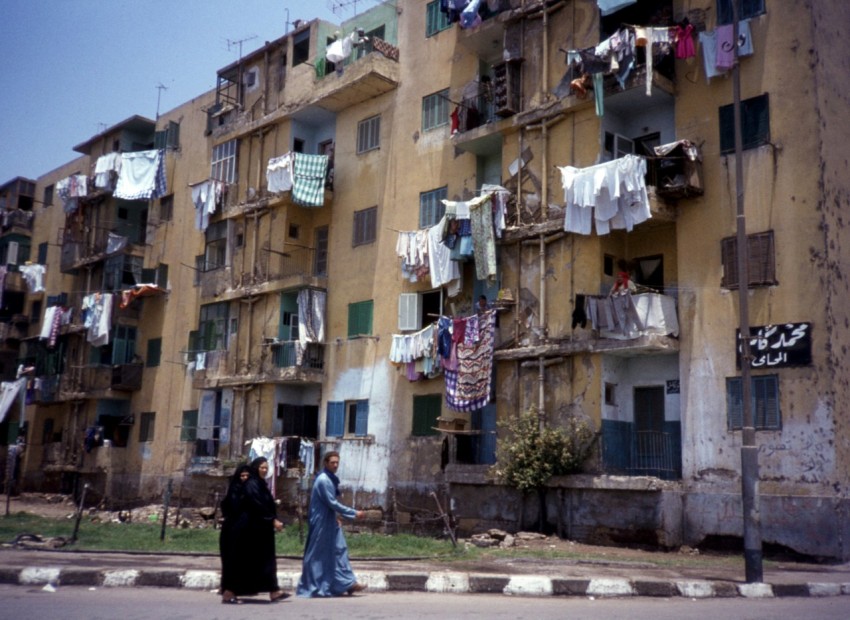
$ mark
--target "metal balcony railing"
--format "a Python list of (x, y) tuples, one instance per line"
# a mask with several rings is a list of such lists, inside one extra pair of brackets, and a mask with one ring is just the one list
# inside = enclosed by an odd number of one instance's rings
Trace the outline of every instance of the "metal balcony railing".
[(660, 431), (635, 431), (630, 423), (602, 424), (602, 447), (603, 467), (607, 473), (635, 476), (653, 476), (668, 480), (681, 479), (681, 441), (680, 434)]

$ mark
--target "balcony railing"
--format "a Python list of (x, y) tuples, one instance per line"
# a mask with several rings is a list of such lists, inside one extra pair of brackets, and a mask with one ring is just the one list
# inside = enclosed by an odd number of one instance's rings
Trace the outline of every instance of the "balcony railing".
[(273, 363), (276, 368), (288, 368), (297, 367), (322, 370), (324, 365), (324, 345), (320, 343), (308, 343), (299, 361), (298, 341), (280, 341), (272, 344), (272, 355)]
[(5, 232), (11, 229), (16, 228), (31, 232), (33, 228), (34, 212), (18, 209), (12, 209), (10, 210), (4, 210), (0, 216), (0, 225), (2, 225), (2, 231)]
[(603, 465), (606, 473), (636, 476), (652, 476), (669, 480), (681, 478), (681, 434), (677, 423), (668, 422), (664, 425), (670, 428), (670, 432), (658, 431), (636, 431), (632, 423), (609, 420), (603, 420), (602, 429), (602, 449)]

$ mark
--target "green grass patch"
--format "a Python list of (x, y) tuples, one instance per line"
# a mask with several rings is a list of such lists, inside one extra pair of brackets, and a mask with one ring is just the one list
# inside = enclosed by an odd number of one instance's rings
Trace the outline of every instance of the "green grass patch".
[[(157, 552), (219, 554), (219, 530), (210, 528), (183, 528), (166, 526), (164, 540), (160, 540), (162, 528), (158, 522), (134, 523), (102, 522), (85, 517), (81, 520), (76, 542), (73, 546), (67, 545), (63, 549), (103, 551)], [(456, 553), (449, 541), (403, 534), (389, 535), (358, 533), (347, 535), (351, 558), (412, 557), (450, 557)], [(25, 513), (18, 513), (0, 517), (0, 542), (9, 543), (22, 534), (38, 535), (44, 538), (62, 537), (69, 540), (74, 532), (75, 519), (50, 519)], [(300, 556), (303, 552), (304, 543), (301, 538), (306, 536), (307, 529), (305, 525), (300, 536), (298, 525), (289, 526), (275, 537), (277, 555)]]

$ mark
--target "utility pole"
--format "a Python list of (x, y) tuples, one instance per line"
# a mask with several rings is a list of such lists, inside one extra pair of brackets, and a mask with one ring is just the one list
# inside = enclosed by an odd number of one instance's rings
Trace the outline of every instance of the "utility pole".
[(750, 332), (748, 303), (749, 285), (749, 249), (746, 230), (743, 175), (740, 79), (739, 58), (739, 19), (738, 0), (732, 0), (733, 38), (733, 102), (737, 219), (736, 235), (739, 303), (740, 356), (742, 392), (742, 435), (741, 458), (742, 496), (745, 575), (747, 584), (763, 582), (760, 507), (758, 492), (759, 469), (758, 464), (758, 450), (755, 440), (755, 426), (751, 400), (750, 353)]

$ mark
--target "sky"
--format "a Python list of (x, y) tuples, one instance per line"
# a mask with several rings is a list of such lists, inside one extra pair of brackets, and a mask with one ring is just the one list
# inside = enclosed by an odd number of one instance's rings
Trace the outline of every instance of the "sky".
[(0, 0), (0, 184), (19, 176), (35, 179), (80, 155), (72, 148), (133, 115), (156, 119), (158, 100), (161, 114), (215, 87), (217, 70), (239, 59), (240, 43), (244, 55), (293, 30), (291, 22), (318, 18), (338, 24), (377, 4), (373, 0), (137, 0)]

